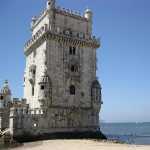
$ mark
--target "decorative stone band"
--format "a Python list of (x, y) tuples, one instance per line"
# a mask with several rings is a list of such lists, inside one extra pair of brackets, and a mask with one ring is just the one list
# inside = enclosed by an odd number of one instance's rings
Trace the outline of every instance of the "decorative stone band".
[(31, 49), (35, 49), (46, 40), (55, 40), (59, 42), (63, 43), (67, 45), (73, 45), (83, 47), (99, 48), (100, 46), (100, 39), (95, 39), (97, 38), (93, 37), (90, 39), (81, 39), (76, 37), (72, 37), (69, 35), (62, 34), (57, 33), (53, 33), (45, 28), (43, 28), (38, 35), (34, 37), (25, 44), (24, 51), (25, 55), (27, 55), (33, 50)]

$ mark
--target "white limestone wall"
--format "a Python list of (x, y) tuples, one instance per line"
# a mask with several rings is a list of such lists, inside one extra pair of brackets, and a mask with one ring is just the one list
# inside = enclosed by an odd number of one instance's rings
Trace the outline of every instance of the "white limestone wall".
[[(42, 44), (36, 49), (26, 57), (26, 62), (25, 79), (24, 96), (25, 99), (27, 99), (27, 103), (30, 104), (31, 109), (32, 108), (39, 108), (38, 96), (39, 88), (39, 83), (38, 85), (41, 76), (43, 75), (44, 70), (45, 66), (44, 65), (45, 61), (44, 58), (46, 47), (46, 41)], [(29, 74), (29, 69), (31, 66), (32, 65), (36, 65), (36, 73), (35, 77), (34, 92), (34, 96), (32, 96), (32, 85), (29, 80), (30, 72)], [(34, 52), (35, 51), (37, 52)]]
[(39, 93), (40, 87), (39, 83), (41, 79), (41, 78), (44, 74), (46, 67), (45, 69), (45, 64), (47, 60), (46, 61), (46, 56), (45, 56), (47, 52), (46, 51), (46, 43), (47, 45), (46, 41), (36, 49), (37, 52), (35, 61), (36, 67), (36, 77), (35, 90), (35, 94), (34, 98), (35, 100), (34, 104), (34, 108), (40, 108), (40, 104), (38, 100), (40, 99), (38, 98), (40, 91)]
[(29, 82), (29, 78), (30, 74), (29, 73), (29, 69), (32, 64), (34, 64), (34, 56), (33, 52), (31, 53), (30, 54), (26, 56), (26, 65), (24, 79), (24, 98), (27, 99), (27, 104), (32, 103), (31, 98), (32, 100), (32, 94), (31, 91), (32, 93), (31, 87), (31, 83)]
[(51, 108), (41, 113), (34, 111), (34, 113), (30, 113), (30, 110), (27, 114), (21, 113), (19, 113), (18, 110), (15, 110), (16, 114), (15, 112), (14, 116), (11, 116), (10, 123), (11, 121), (10, 126), (11, 131), (14, 135), (21, 134), (28, 134), (28, 136), (31, 135), (37, 135), (47, 133), (62, 132), (77, 131), (81, 132), (82, 131), (97, 131), (98, 127), (99, 127), (99, 123), (97, 120), (97, 115), (99, 114), (95, 114), (92, 109), (86, 110), (88, 109), (83, 110), (79, 109), (71, 109), (55, 108)]
[(89, 22), (78, 19), (68, 16), (66, 16), (62, 14), (56, 13), (56, 18), (55, 23), (56, 27), (60, 27), (62, 29), (70, 29), (75, 32), (79, 33), (81, 32), (85, 34), (88, 34), (86, 33), (90, 30), (89, 27)]
[(81, 67), (82, 65), (81, 80), (81, 84), (82, 90), (85, 94), (83, 98), (81, 99), (83, 104), (83, 106), (85, 106), (90, 107), (91, 105), (91, 85), (92, 83), (95, 79), (96, 78), (95, 69), (94, 64), (95, 66), (95, 50), (94, 50), (91, 48), (85, 47), (81, 50), (83, 51), (82, 56), (82, 63)]
[(38, 31), (42, 28), (41, 27), (45, 25), (46, 23), (48, 26), (49, 22), (49, 18), (48, 15), (44, 15), (46, 16), (42, 17), (41, 21), (36, 25), (36, 28), (35, 26), (32, 32), (32, 36), (34, 36), (37, 32)]

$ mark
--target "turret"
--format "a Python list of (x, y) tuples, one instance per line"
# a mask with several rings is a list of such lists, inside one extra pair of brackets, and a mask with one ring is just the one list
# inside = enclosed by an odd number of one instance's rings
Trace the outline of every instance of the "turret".
[(0, 130), (2, 130), (8, 128), (9, 124), (9, 110), (11, 98), (11, 91), (8, 84), (8, 83), (7, 79), (4, 83), (2, 90), (1, 88), (0, 97)]
[(3, 87), (1, 91), (1, 98), (0, 96), (1, 100), (0, 99), (1, 102), (1, 106), (6, 107), (8, 106), (8, 104), (11, 100), (11, 91), (8, 84), (8, 83), (7, 79), (4, 83)]
[(32, 18), (31, 24), (31, 28), (32, 28), (37, 20), (37, 18), (38, 17), (34, 16)]
[(86, 9), (84, 13), (84, 17), (88, 20), (88, 36), (91, 37), (92, 33), (92, 25), (93, 21), (92, 23), (93, 19), (93, 14), (91, 10), (90, 9)]
[(56, 8), (55, 7), (55, 5), (56, 1), (54, 0), (47, 0), (47, 8), (48, 10)]
[(88, 21), (92, 22), (93, 17), (93, 13), (90, 9), (86, 9), (84, 13), (84, 16)]

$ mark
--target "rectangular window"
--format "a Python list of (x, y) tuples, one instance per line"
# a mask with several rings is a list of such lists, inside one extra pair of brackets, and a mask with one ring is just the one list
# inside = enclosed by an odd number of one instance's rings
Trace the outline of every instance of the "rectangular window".
[(41, 85), (41, 90), (44, 90), (45, 86), (44, 88), (44, 85)]
[(34, 87), (32, 87), (32, 96), (34, 96)]

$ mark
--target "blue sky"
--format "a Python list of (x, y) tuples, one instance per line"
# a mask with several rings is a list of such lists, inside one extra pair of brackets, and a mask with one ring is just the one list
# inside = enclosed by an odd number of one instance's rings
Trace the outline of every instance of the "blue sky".
[[(108, 122), (137, 122), (150, 121), (150, 66), (150, 44), (150, 0), (57, 0), (58, 5), (83, 12), (86, 7), (92, 8), (94, 14), (93, 27), (93, 34), (101, 38), (101, 47), (98, 51), (98, 67), (97, 76), (98, 76), (103, 88), (103, 99), (104, 103), (102, 107), (101, 115), (101, 119)], [(38, 15), (45, 6), (46, 0), (1, 0), (0, 7), (0, 57), (0, 85), (2, 85), (4, 79), (8, 79), (9, 80), (12, 91), (14, 97), (22, 97), (23, 93), (23, 75), (25, 64), (25, 58), (23, 54), (23, 47), (26, 40), (30, 38), (30, 29), (29, 27), (32, 15)]]

